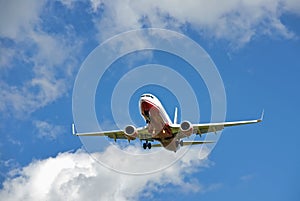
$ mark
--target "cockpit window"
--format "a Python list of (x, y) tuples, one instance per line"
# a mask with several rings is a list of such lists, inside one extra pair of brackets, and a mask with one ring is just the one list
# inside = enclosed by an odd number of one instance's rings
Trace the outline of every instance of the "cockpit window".
[(148, 94), (140, 96), (143, 97), (149, 97), (153, 99), (153, 96)]

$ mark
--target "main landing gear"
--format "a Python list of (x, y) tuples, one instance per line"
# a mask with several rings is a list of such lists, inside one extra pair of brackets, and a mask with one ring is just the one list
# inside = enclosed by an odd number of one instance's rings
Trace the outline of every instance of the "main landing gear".
[(150, 144), (147, 140), (144, 144), (143, 142), (143, 148), (145, 149), (149, 148), (147, 149), (151, 149), (152, 146), (151, 143)]
[(176, 142), (176, 146), (177, 148), (180, 144), (181, 148), (183, 145), (183, 140), (177, 140)]

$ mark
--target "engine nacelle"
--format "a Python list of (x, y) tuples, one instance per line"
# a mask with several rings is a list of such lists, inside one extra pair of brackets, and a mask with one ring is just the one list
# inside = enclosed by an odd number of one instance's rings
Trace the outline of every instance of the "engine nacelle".
[(180, 125), (180, 130), (182, 134), (186, 136), (190, 136), (193, 132), (193, 128), (192, 124), (188, 121), (183, 121)]
[(135, 139), (137, 137), (138, 133), (136, 127), (133, 126), (133, 125), (129, 125), (125, 127), (124, 131), (125, 135), (129, 138), (127, 139)]

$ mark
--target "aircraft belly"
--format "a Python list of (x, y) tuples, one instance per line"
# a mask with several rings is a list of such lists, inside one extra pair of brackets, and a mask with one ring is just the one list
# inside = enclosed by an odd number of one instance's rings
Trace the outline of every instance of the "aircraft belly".
[(148, 131), (152, 136), (152, 138), (160, 142), (165, 149), (172, 151), (176, 151), (177, 149), (176, 142), (175, 144), (174, 136), (169, 126), (168, 122), (165, 121), (162, 113), (159, 108), (149, 102), (146, 102), (146, 101), (141, 103), (141, 112), (143, 116), (148, 123)]
[(150, 134), (151, 134), (153, 138), (168, 138), (173, 136), (171, 130), (168, 125), (167, 122), (164, 121), (163, 116), (159, 108), (154, 105), (146, 101), (141, 103), (141, 110), (142, 114), (146, 121), (148, 120), (148, 130)]
[(176, 143), (174, 138), (172, 138), (170, 139), (161, 141), (162, 146), (166, 149), (170, 151), (174, 151), (176, 152), (178, 148), (178, 145)]

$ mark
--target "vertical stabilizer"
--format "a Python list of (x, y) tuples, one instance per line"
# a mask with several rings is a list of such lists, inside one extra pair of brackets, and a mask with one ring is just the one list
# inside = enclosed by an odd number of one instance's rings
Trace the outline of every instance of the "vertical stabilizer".
[(177, 107), (175, 107), (175, 112), (174, 117), (173, 124), (177, 124)]

